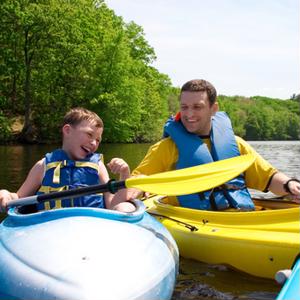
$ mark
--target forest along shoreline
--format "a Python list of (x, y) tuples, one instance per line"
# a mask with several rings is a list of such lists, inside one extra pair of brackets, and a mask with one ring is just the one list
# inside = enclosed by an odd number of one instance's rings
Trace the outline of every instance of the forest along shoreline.
[[(178, 99), (180, 88), (172, 85), (169, 75), (162, 73), (152, 65), (157, 56), (154, 49), (147, 41), (143, 27), (133, 22), (126, 22), (102, 1), (98, 6), (92, 1), (64, 1), (54, 0), (48, 3), (13, 1), (5, 0), (0, 9), (2, 43), (1, 54), (3, 59), (1, 71), (0, 114), (0, 143), (52, 143), (60, 140), (60, 123), (62, 118), (69, 109), (79, 105), (95, 112), (103, 119), (105, 128), (102, 142), (117, 143), (140, 143), (157, 141), (161, 138), (163, 125), (169, 117), (178, 111), (179, 103)], [(292, 91), (289, 99), (278, 99), (259, 96), (250, 97), (218, 95), (220, 110), (227, 112), (232, 121), (235, 134), (247, 140), (300, 140), (300, 110), (299, 105), (300, 95)], [(22, 120), (24, 126), (16, 132), (14, 120)]]
[[(263, 97), (253, 97), (249, 98), (238, 96), (229, 97), (220, 95), (218, 99), (220, 105), (220, 109), (227, 112), (231, 119), (235, 134), (249, 141), (293, 140), (300, 140), (300, 107), (298, 99), (290, 100), (282, 100)], [(55, 114), (53, 117), (56, 121), (55, 125), (50, 122), (52, 124), (49, 129), (49, 124), (45, 122), (39, 126), (33, 122), (30, 131), (24, 134), (25, 117), (21, 115), (17, 115), (9, 117), (1, 117), (2, 110), (0, 113), (0, 144), (45, 143), (47, 144), (60, 142), (60, 133), (59, 129), (60, 121)], [(105, 126), (103, 142), (119, 142), (123, 143), (150, 142), (154, 142), (160, 139), (163, 126), (165, 120), (157, 119), (152, 123), (159, 123), (162, 125), (156, 128), (156, 132), (151, 135), (140, 136), (136, 136), (129, 139), (119, 138), (117, 141), (113, 133), (111, 136), (112, 129), (108, 131), (106, 124)], [(47, 136), (42, 132), (48, 132)], [(172, 116), (172, 111), (168, 113)]]

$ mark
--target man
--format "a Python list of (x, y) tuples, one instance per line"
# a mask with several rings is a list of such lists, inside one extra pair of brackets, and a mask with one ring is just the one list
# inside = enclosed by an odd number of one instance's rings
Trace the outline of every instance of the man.
[(204, 80), (190, 80), (182, 86), (180, 97), (180, 113), (166, 123), (164, 134), (165, 138), (152, 146), (138, 167), (133, 171), (133, 175), (148, 175), (207, 163), (240, 155), (252, 153), (256, 158), (255, 162), (244, 173), (223, 185), (212, 190), (196, 194), (176, 197), (180, 205), (186, 207), (209, 210), (225, 210), (229, 208), (234, 208), (238, 210), (253, 210), (254, 206), (247, 188), (255, 189), (266, 192), (270, 191), (278, 195), (292, 194), (294, 198), (299, 199), (300, 191), (300, 184), (298, 179), (290, 178), (277, 170), (265, 160), (244, 140), (234, 135), (230, 121), (225, 112), (219, 112), (216, 90), (212, 84)]

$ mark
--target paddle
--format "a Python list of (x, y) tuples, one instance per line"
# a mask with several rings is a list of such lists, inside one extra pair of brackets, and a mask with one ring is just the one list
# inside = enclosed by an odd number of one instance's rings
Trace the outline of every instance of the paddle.
[(8, 205), (10, 207), (21, 205), (26, 205), (44, 202), (57, 199), (62, 199), (96, 193), (109, 192), (114, 193), (120, 189), (127, 188), (136, 188), (146, 192), (157, 194), (174, 196), (188, 194), (207, 190), (220, 185), (230, 180), (243, 172), (254, 162), (255, 157), (249, 154), (232, 158), (203, 165), (177, 170), (161, 173), (143, 177), (130, 178), (124, 181), (110, 181), (107, 183), (63, 191), (39, 195), (32, 196), (10, 201)]

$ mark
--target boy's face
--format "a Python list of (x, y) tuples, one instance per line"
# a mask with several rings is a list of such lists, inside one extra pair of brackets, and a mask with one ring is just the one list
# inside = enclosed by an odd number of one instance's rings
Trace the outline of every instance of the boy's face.
[(69, 156), (72, 160), (84, 159), (87, 155), (96, 151), (101, 141), (103, 130), (103, 128), (96, 127), (94, 124), (85, 120), (75, 126), (68, 124), (64, 125), (62, 130), (63, 132), (63, 149)]

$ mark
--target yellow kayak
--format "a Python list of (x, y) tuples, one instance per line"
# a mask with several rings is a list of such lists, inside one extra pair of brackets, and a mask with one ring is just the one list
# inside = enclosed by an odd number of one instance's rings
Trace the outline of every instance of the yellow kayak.
[(202, 262), (214, 264), (223, 264), (255, 276), (274, 279), (275, 274), (279, 270), (291, 268), (292, 264), (300, 249), (299, 218), (300, 214), (299, 205), (289, 202), (273, 200), (255, 200), (256, 211), (248, 212), (227, 211), (223, 212), (196, 210), (177, 206), (170, 204), (171, 200), (164, 196), (152, 196), (144, 201), (148, 212), (154, 216), (170, 231), (177, 243), (181, 257), (194, 259)]

